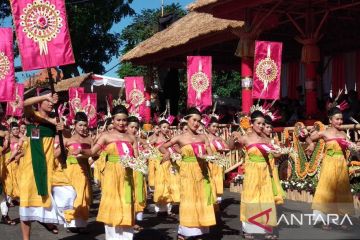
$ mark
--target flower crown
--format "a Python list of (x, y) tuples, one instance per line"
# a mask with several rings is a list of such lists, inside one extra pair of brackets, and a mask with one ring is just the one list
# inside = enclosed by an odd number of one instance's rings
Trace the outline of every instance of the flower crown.
[(120, 106), (118, 105), (122, 105), (127, 109), (129, 109), (130, 105), (125, 101), (127, 100), (123, 100), (120, 98), (116, 99), (118, 100), (114, 99), (113, 102), (113, 107)]
[(137, 112), (130, 112), (129, 115), (129, 117), (135, 117), (140, 121), (142, 121), (142, 119), (141, 115)]
[(15, 123), (19, 123), (19, 120), (12, 116), (10, 117), (6, 120), (8, 126), (10, 126), (10, 123), (15, 122)]

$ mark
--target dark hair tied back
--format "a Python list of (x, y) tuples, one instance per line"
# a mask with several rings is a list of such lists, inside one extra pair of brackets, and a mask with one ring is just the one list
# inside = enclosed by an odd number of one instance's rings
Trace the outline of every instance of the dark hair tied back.
[(184, 118), (185, 120), (186, 118), (186, 120), (190, 118), (190, 116), (195, 114), (200, 116), (201, 118), (201, 114), (199, 110), (195, 107), (192, 107), (187, 110), (187, 114)]
[(264, 120), (265, 118), (265, 124), (270, 125), (272, 125), (272, 119), (269, 115), (265, 115)]
[(134, 122), (135, 123), (140, 124), (140, 122), (138, 118), (134, 116), (130, 116), (129, 118), (128, 116), (128, 123)]
[(85, 112), (77, 112), (74, 119), (75, 121), (75, 123), (82, 121), (84, 122), (88, 122), (88, 118)]
[(119, 106), (114, 107), (112, 111), (112, 116), (115, 116), (117, 114), (124, 114), (128, 116), (128, 111), (125, 106), (121, 105), (117, 105)]
[(265, 118), (263, 113), (260, 111), (257, 110), (253, 112), (250, 117), (251, 118), (251, 122), (254, 123), (255, 119), (260, 118)]
[(342, 114), (341, 110), (337, 107), (331, 107), (328, 111), (328, 116), (329, 118), (337, 114)]

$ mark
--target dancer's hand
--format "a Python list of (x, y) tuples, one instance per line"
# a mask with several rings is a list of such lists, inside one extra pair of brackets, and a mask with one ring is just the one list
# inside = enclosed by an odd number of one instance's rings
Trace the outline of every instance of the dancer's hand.
[(49, 93), (45, 95), (46, 99), (47, 100), (52, 103), (55, 104), (57, 103), (59, 98), (57, 93)]
[(59, 121), (56, 125), (56, 130), (59, 131), (63, 131), (64, 129), (64, 123), (61, 121)]

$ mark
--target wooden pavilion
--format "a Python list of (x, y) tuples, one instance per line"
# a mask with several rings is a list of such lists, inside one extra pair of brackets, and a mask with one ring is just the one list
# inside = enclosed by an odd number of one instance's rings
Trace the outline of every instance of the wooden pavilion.
[(296, 89), (299, 85), (305, 88), (306, 114), (316, 116), (318, 111), (316, 99), (321, 98), (331, 91), (335, 93), (346, 85), (348, 90), (355, 89), (360, 83), (360, 55), (358, 51), (360, 47), (360, 1), (348, 0), (294, 0), (290, 1), (280, 0), (198, 0), (188, 6), (190, 13), (167, 28), (141, 43), (132, 50), (122, 57), (122, 61), (129, 61), (135, 64), (155, 66), (169, 66), (179, 68), (185, 68), (187, 55), (212, 55), (215, 69), (234, 69), (240, 71), (243, 78), (243, 111), (248, 112), (252, 99), (245, 99), (250, 97), (253, 62), (254, 44), (255, 40), (283, 41), (283, 62), (285, 66), (282, 73), (282, 95), (292, 98), (299, 97)]

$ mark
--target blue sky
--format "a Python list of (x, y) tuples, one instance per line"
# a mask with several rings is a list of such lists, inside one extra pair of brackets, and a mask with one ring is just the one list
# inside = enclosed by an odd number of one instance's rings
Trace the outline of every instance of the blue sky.
[[(161, 0), (133, 0), (132, 7), (135, 11), (137, 13), (141, 12), (142, 9), (153, 8), (161, 8)], [(118, 24), (114, 25), (110, 32), (120, 33), (122, 29), (131, 23), (132, 17), (127, 17), (123, 19)], [(164, 4), (178, 3), (184, 8), (190, 3), (196, 0), (164, 0)], [(15, 74), (19, 81), (21, 82), (37, 71), (31, 71), (29, 72), (19, 72)], [(119, 61), (118, 59), (114, 57), (109, 64), (105, 65), (105, 69), (108, 70), (115, 66)], [(0, 22), (0, 27), (11, 27), (11, 23), (10, 19), (6, 19)], [(118, 66), (104, 75), (112, 77), (117, 77), (116, 73)], [(19, 66), (21, 63), (19, 57), (15, 59), (15, 66)]]

